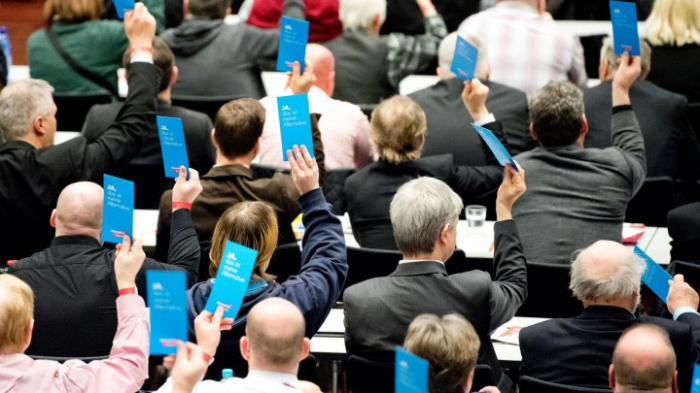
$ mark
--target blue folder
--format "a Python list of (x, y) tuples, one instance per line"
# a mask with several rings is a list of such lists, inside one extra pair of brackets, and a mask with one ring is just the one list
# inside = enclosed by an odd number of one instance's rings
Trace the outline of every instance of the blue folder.
[(186, 287), (186, 273), (182, 271), (164, 271), (148, 270), (146, 273), (148, 308), (149, 306), (151, 331), (150, 338), (150, 355), (167, 355), (175, 353), (177, 340), (187, 342), (188, 326)]
[(643, 259), (646, 264), (646, 269), (643, 274), (641, 279), (644, 284), (648, 287), (665, 303), (669, 292), (669, 286), (668, 281), (673, 279), (672, 278), (669, 273), (665, 270), (643, 251), (638, 246), (634, 246), (634, 253), (638, 256)]
[(125, 11), (133, 10), (135, 7), (135, 1), (133, 0), (113, 0), (114, 5), (119, 19), (123, 19)]
[(122, 243), (122, 236), (127, 235), (133, 239), (133, 220), (134, 198), (134, 184), (133, 182), (105, 174), (103, 178), (104, 197), (103, 198), (103, 216), (101, 236), (102, 241), (113, 243)]
[(518, 170), (511, 155), (510, 154), (500, 141), (493, 133), (493, 132), (485, 128), (472, 123), (473, 127), (491, 150), (495, 157), (502, 166), (509, 164), (517, 171)]
[(691, 392), (689, 393), (700, 393), (700, 364), (695, 364), (694, 366), (694, 370), (691, 385)]
[(177, 178), (179, 175), (179, 169), (181, 165), (189, 169), (188, 157), (182, 122), (180, 118), (173, 117), (157, 116), (157, 123), (164, 167), (165, 177), (172, 178)]
[(638, 31), (636, 4), (632, 2), (610, 1), (610, 10), (614, 41), (614, 54), (621, 55), (626, 49), (632, 56), (640, 56), (640, 41)]
[(227, 241), (217, 273), (211, 293), (205, 306), (205, 310), (214, 313), (219, 305), (223, 306), (225, 311), (223, 315), (227, 318), (236, 318), (246, 292), (253, 270), (257, 256), (257, 251), (230, 241)]
[(297, 61), (300, 65), (300, 72), (304, 72), (306, 46), (308, 42), (309, 22), (288, 17), (282, 16), (280, 24), (280, 38), (278, 51), (277, 70), (283, 72), (292, 71), (294, 62)]
[(457, 40), (453, 60), (451, 64), (451, 72), (455, 74), (460, 79), (464, 81), (470, 80), (474, 78), (478, 55), (478, 49), (475, 47), (462, 37), (457, 36)]
[(400, 347), (397, 347), (395, 357), (395, 393), (428, 393), (428, 381), (429, 363), (425, 360), (407, 351)]
[(291, 150), (295, 144), (300, 148), (304, 144), (308, 150), (311, 157), (315, 157), (314, 153), (309, 108), (308, 98), (306, 94), (297, 94), (299, 95), (283, 96), (277, 98), (282, 149), (283, 160), (287, 162), (287, 150)]

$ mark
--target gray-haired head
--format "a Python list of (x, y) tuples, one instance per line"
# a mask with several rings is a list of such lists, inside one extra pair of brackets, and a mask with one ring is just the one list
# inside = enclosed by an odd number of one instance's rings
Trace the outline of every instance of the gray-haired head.
[(581, 252), (574, 261), (571, 267), (571, 275), (570, 288), (575, 296), (584, 303), (595, 301), (627, 298), (634, 296), (639, 296), (641, 277), (646, 267), (645, 263), (629, 249), (619, 243), (608, 241), (598, 241)]
[(34, 120), (37, 116), (44, 116), (49, 114), (52, 110), (54, 104), (52, 94), (54, 90), (46, 81), (35, 79), (28, 79), (9, 84), (0, 93), (0, 139), (6, 142), (26, 136), (31, 131)]
[(430, 254), (433, 250), (441, 229), (447, 224), (456, 227), (463, 204), (461, 199), (448, 185), (441, 181), (430, 177), (422, 177), (408, 182), (400, 187), (391, 202), (390, 213), (395, 241), (400, 251), (405, 255), (415, 255)]
[(584, 106), (583, 93), (577, 86), (570, 82), (565, 81), (561, 82), (551, 82), (536, 91), (530, 101), (529, 106), (533, 130), (542, 146), (555, 147), (569, 145), (575, 142), (580, 135), (583, 122)]
[[(612, 67), (613, 71), (617, 70), (619, 66), (618, 60), (620, 59), (620, 55), (616, 55), (614, 52), (614, 43), (612, 37), (606, 37), (603, 41), (600, 58), (608, 63)], [(650, 65), (652, 48), (645, 40), (640, 40), (641, 76), (637, 79), (644, 80), (650, 72), (651, 64)]]
[(383, 23), (386, 17), (386, 0), (340, 0), (339, 5), (339, 18), (343, 26), (343, 30), (356, 31), (367, 31), (376, 17), (380, 15), (380, 22)]
[[(441, 79), (447, 79), (455, 76), (451, 71), (451, 66), (454, 56), (457, 40), (458, 33), (454, 32), (447, 35), (440, 43), (438, 51), (438, 59), (441, 72)], [(477, 48), (478, 54), (475, 71), (475, 77), (481, 79), (487, 79), (489, 66), (487, 49), (476, 35), (468, 34), (461, 34), (464, 39)]]

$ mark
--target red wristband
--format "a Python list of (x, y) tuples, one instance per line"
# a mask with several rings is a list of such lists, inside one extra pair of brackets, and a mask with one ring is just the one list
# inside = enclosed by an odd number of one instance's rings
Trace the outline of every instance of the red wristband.
[(204, 361), (208, 364), (210, 363), (213, 357), (214, 356), (212, 356), (205, 352), (203, 352), (203, 357)]
[(192, 207), (192, 203), (182, 202), (172, 202), (172, 209), (182, 209), (191, 210)]
[(134, 47), (130, 48), (130, 54), (132, 54), (136, 52), (146, 52), (153, 53), (153, 48), (150, 46), (136, 46), (138, 47)]
[(120, 289), (118, 292), (119, 297), (120, 296), (130, 294), (136, 294), (136, 289), (133, 287), (129, 288)]

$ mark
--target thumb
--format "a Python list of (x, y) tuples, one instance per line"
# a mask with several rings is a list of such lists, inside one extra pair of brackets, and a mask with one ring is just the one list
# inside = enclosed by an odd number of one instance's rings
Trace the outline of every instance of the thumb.
[(220, 326), (223, 316), (224, 312), (224, 308), (222, 306), (218, 306), (214, 314), (212, 321), (212, 325), (216, 326), (216, 327)]
[(122, 243), (120, 251), (121, 253), (122, 251), (126, 254), (128, 254), (130, 252), (131, 248), (131, 240), (128, 235), (124, 235), (123, 237), (122, 235)]

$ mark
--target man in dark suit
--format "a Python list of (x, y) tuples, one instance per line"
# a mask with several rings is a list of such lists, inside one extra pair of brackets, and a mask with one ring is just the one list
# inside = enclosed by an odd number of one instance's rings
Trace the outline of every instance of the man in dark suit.
[(672, 239), (671, 260), (694, 261), (700, 262), (700, 202), (679, 206), (669, 212), (667, 222), (669, 235)]
[(371, 279), (349, 287), (344, 294), (346, 350), (348, 354), (379, 360), (392, 360), (394, 348), (403, 342), (409, 325), (417, 315), (428, 313), (440, 316), (456, 312), (463, 316), (475, 327), (482, 344), (479, 353), (479, 362), (490, 366), (501, 390), (509, 391), (510, 379), (502, 373), (489, 335), (491, 331), (511, 319), (527, 295), (527, 282), (526, 263), (515, 224), (511, 216), (511, 205), (526, 191), (524, 170), (517, 172), (508, 165), (498, 193), (497, 210), (498, 221), (495, 225), (495, 258), (494, 262), (495, 282), (487, 272), (475, 271), (448, 276), (443, 263), (454, 253), (456, 238), (456, 224), (463, 207), (461, 198), (444, 183), (432, 178), (424, 177), (410, 181), (399, 189), (391, 203), (391, 217), (395, 239), (404, 258), (391, 276)]
[(698, 344), (700, 340), (700, 316), (697, 312), (698, 295), (680, 276), (676, 276), (670, 287), (667, 304), (676, 321), (654, 317), (635, 317), (634, 313), (640, 300), (640, 281), (646, 263), (632, 254), (632, 250), (618, 243), (610, 241), (598, 241), (580, 253), (571, 266), (571, 288), (574, 295), (583, 302), (585, 308), (579, 316), (571, 318), (553, 319), (522, 329), (519, 338), (522, 357), (521, 374), (552, 382), (583, 387), (608, 388), (608, 369), (616, 342), (625, 330), (638, 323), (649, 323), (659, 326), (668, 332), (677, 357), (678, 382), (682, 392), (688, 392), (694, 364), (698, 359)]
[[(207, 115), (184, 108), (171, 105), (171, 88), (177, 82), (178, 73), (174, 55), (166, 43), (156, 36), (153, 41), (153, 53), (154, 63), (160, 70), (162, 74), (156, 112), (158, 116), (176, 117), (182, 119), (189, 166), (204, 174), (214, 165), (214, 150), (210, 137), (212, 123)], [(173, 187), (172, 179), (164, 177), (163, 163), (159, 138), (159, 134), (155, 132), (148, 135), (139, 154), (117, 175), (135, 182), (135, 207), (142, 209), (156, 209), (164, 191)], [(93, 106), (88, 113), (81, 134), (90, 141), (98, 139), (115, 119), (123, 106), (123, 102)], [(123, 64), (128, 73), (130, 66), (130, 54), (128, 50), (124, 53)]]
[(129, 78), (129, 94), (118, 118), (98, 140), (92, 143), (81, 137), (54, 146), (56, 127), (56, 108), (51, 95), (53, 89), (45, 82), (38, 80), (27, 80), (8, 85), (0, 95), (0, 128), (4, 144), (0, 145), (0, 224), (0, 265), (5, 265), (8, 260), (20, 259), (49, 246), (55, 230), (49, 225), (49, 218), (60, 193), (67, 184), (83, 180), (101, 183), (104, 173), (115, 173), (130, 161), (138, 152), (145, 137), (156, 132), (155, 111), (158, 80), (157, 70), (152, 64), (152, 56), (149, 49), (155, 33), (155, 20), (140, 2), (133, 12), (128, 12), (125, 18), (125, 30), (131, 46), (134, 50)]
[[(645, 80), (650, 71), (651, 47), (643, 40), (641, 46), (642, 73), (638, 79), (630, 88), (630, 98), (644, 138), (647, 161), (647, 177), (663, 176), (693, 180), (700, 178), (700, 149), (687, 115), (687, 99), (683, 96), (663, 89)], [(617, 57), (614, 53), (612, 39), (606, 38), (603, 43), (599, 73), (601, 84), (585, 91), (584, 98), (586, 115), (589, 128), (584, 143), (584, 147), (603, 148), (612, 146), (611, 135), (611, 113), (610, 108), (612, 100), (612, 80), (618, 67)]]
[[(465, 129), (465, 125), (475, 122), (462, 103), (463, 82), (450, 71), (457, 39), (457, 33), (451, 33), (441, 43), (439, 49), (439, 66), (436, 71), (440, 80), (437, 84), (408, 95), (419, 104), (425, 113), (427, 121), (427, 135), (421, 156), (430, 156), (451, 153), (459, 165), (472, 166), (484, 165), (486, 161), (481, 146), (480, 138), (475, 131)], [(489, 68), (486, 50), (476, 38), (468, 37), (468, 41), (477, 47), (479, 53), (475, 74), (489, 89), (486, 105), (503, 125), (511, 155), (515, 155), (538, 146), (529, 133), (529, 114), (527, 97), (524, 92), (498, 83), (488, 81)]]

